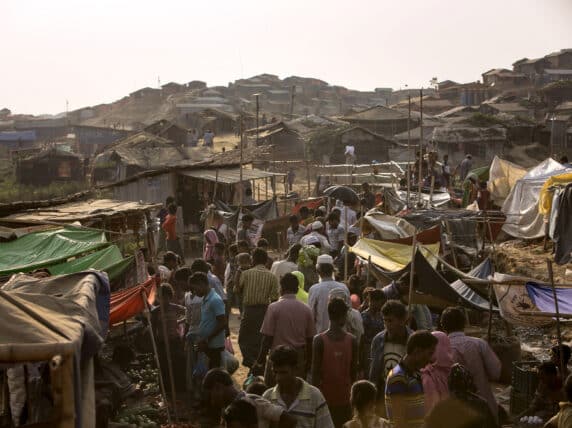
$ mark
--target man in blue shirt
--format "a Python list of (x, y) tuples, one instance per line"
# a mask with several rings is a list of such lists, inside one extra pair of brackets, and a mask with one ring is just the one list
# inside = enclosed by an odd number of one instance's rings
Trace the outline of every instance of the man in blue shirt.
[(224, 350), (226, 318), (225, 305), (222, 299), (210, 285), (206, 274), (200, 272), (192, 275), (189, 279), (189, 285), (196, 296), (204, 298), (201, 305), (201, 318), (198, 333), (198, 342), (199, 350), (206, 353), (209, 359), (209, 369), (221, 367), (221, 354)]

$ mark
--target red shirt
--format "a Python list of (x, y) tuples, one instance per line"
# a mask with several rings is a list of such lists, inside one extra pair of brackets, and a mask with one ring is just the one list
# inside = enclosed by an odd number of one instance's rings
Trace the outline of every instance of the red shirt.
[(321, 384), (319, 387), (325, 398), (329, 406), (341, 406), (350, 404), (350, 393), (352, 384), (351, 377), (351, 367), (353, 348), (353, 336), (347, 332), (343, 339), (339, 341), (333, 341), (325, 332), (320, 334), (323, 343), (322, 370)]
[(165, 221), (163, 222), (162, 227), (166, 234), (166, 239), (172, 241), (170, 240), (175, 240), (177, 239), (176, 232), (176, 222), (177, 218), (176, 215), (167, 214)]

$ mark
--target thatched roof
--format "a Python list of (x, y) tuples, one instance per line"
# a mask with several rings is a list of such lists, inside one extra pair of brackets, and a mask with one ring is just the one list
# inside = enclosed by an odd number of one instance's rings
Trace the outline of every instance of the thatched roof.
[(507, 129), (501, 126), (482, 127), (460, 126), (446, 126), (442, 127), (438, 127), (433, 130), (432, 140), (438, 143), (480, 142), (503, 141), (507, 139)]
[(397, 110), (390, 108), (378, 105), (361, 111), (349, 114), (341, 118), (342, 120), (349, 121), (375, 121), (394, 120), (407, 119), (407, 114)]
[(111, 145), (102, 153), (95, 158), (94, 163), (96, 169), (99, 163), (105, 163), (114, 158), (118, 158), (123, 163), (127, 165), (137, 166), (143, 169), (153, 169), (159, 166), (171, 165), (179, 163), (188, 159), (187, 153), (170, 140), (145, 132), (138, 133), (118, 141)]

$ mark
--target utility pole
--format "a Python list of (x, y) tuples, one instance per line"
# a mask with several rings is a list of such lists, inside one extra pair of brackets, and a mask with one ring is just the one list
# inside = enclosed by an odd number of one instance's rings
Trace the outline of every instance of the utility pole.
[(256, 104), (256, 144), (258, 147), (259, 139), (259, 96), (260, 94), (258, 93), (253, 96), (255, 96)]
[(294, 105), (295, 99), (296, 85), (292, 85), (291, 88), (290, 96), (290, 100), (289, 113), (291, 119), (294, 113)]
[(423, 89), (420, 89), (420, 133), (419, 152), (420, 156), (419, 157), (419, 170), (418, 201), (418, 206), (422, 206), (422, 186), (423, 176), (422, 172), (423, 160)]
[(410, 132), (411, 110), (411, 97), (412, 96), (408, 95), (408, 114), (407, 129), (408, 135), (407, 150), (408, 154), (407, 173), (407, 199), (406, 199), (408, 209), (410, 206), (410, 201), (411, 179), (411, 150), (410, 143), (411, 137)]

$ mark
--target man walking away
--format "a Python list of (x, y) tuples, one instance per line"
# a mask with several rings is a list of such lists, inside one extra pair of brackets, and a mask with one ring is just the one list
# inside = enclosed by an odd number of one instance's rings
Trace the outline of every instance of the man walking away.
[(267, 252), (257, 247), (253, 252), (252, 257), (254, 267), (246, 271), (241, 274), (238, 292), (242, 295), (242, 300), (243, 312), (240, 325), (238, 343), (243, 356), (243, 365), (251, 368), (258, 356), (262, 340), (261, 327), (269, 304), (279, 299), (279, 291), (278, 280), (265, 266), (267, 259)]
[(345, 284), (335, 281), (333, 277), (334, 272), (333, 261), (332, 257), (328, 255), (320, 255), (317, 259), (316, 267), (320, 280), (320, 282), (311, 286), (309, 290), (308, 303), (312, 311), (317, 333), (325, 332), (329, 327), (330, 321), (327, 310), (331, 292), (335, 290), (347, 295), (349, 299), (349, 290)]
[(444, 330), (449, 336), (453, 353), (453, 360), (467, 368), (473, 377), (478, 394), (486, 400), (496, 420), (498, 420), (498, 406), (489, 382), (498, 380), (501, 372), (501, 364), (498, 358), (487, 342), (482, 339), (466, 336), (464, 333), (466, 319), (463, 309), (451, 307), (444, 310), (441, 317), (441, 324)]
[(313, 344), (312, 377), (312, 383), (320, 389), (326, 399), (335, 427), (342, 427), (345, 422), (351, 419), (350, 393), (351, 387), (357, 376), (358, 346), (356, 338), (345, 331), (344, 327), (349, 308), (343, 300), (334, 297), (329, 303), (327, 308), (330, 321), (330, 326), (328, 330), (315, 336)]
[[(298, 362), (296, 366), (295, 376), (305, 378), (310, 366), (312, 341), (315, 334), (315, 329), (312, 312), (308, 306), (295, 298), (298, 290), (298, 279), (291, 272), (281, 278), (281, 296), (278, 301), (270, 304), (267, 311), (260, 331), (264, 336), (256, 365), (263, 367), (268, 351), (283, 345), (291, 347), (296, 353)], [(271, 360), (266, 363), (265, 382), (267, 386), (272, 387), (275, 383), (272, 364)]]

